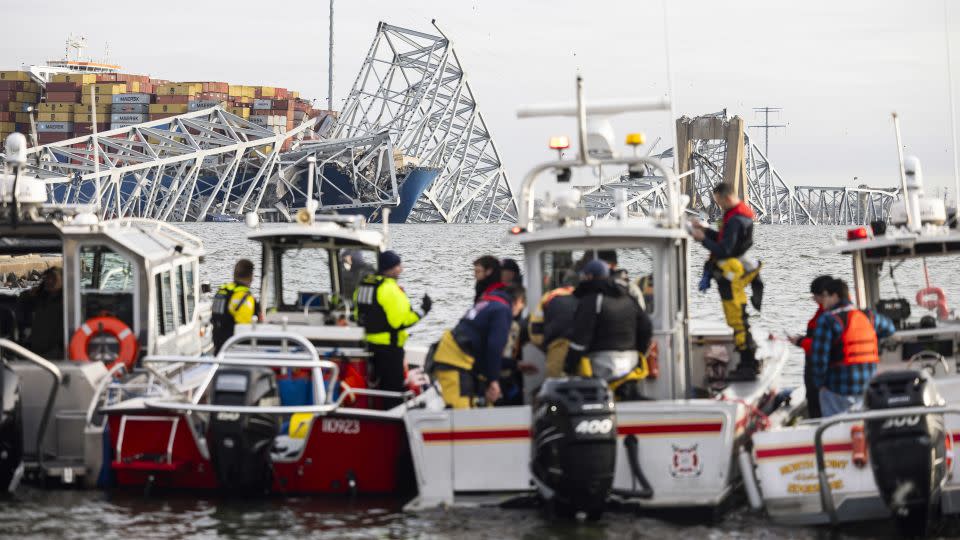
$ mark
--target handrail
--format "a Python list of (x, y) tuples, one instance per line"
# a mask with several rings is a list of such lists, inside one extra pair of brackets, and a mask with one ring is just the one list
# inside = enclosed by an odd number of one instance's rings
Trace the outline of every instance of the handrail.
[(143, 359), (143, 363), (174, 363), (197, 364), (214, 364), (244, 366), (285, 367), (296, 368), (321, 368), (332, 369), (337, 366), (334, 362), (327, 360), (315, 360), (305, 359), (305, 355), (298, 355), (294, 353), (242, 354), (237, 353), (237, 356), (218, 357), (208, 356), (193, 357), (189, 356), (166, 355), (148, 356)]
[(103, 377), (97, 387), (88, 407), (85, 424), (86, 427), (92, 427), (92, 419), (96, 411), (99, 400), (101, 395), (108, 385), (112, 383), (113, 379), (117, 372), (126, 370), (126, 365), (121, 362), (109, 369), (107, 375)]
[(960, 414), (960, 407), (941, 406), (939, 407), (913, 407), (866, 411), (855, 413), (846, 413), (829, 417), (821, 421), (814, 434), (814, 442), (822, 510), (828, 514), (832, 527), (838, 523), (838, 518), (832, 496), (828, 475), (826, 470), (823, 446), (823, 435), (826, 429), (837, 424), (909, 416), (921, 414)]
[(4, 338), (0, 338), (0, 349), (6, 347), (23, 358), (36, 364), (51, 374), (54, 380), (41, 420), (37, 436), (37, 449), (38, 463), (42, 469), (43, 464), (43, 452), (42, 445), (48, 423), (58, 391), (59, 387), (62, 382), (62, 375), (56, 365), (16, 343)]
[[(157, 409), (197, 412), (217, 413), (222, 412), (244, 414), (261, 414), (282, 415), (302, 413), (315, 414), (324, 414), (339, 409), (348, 395), (359, 396), (365, 395), (396, 398), (400, 398), (407, 402), (412, 393), (409, 391), (399, 392), (369, 389), (356, 389), (348, 387), (335, 402), (317, 405), (262, 406), (252, 405), (226, 405), (189, 403), (185, 402), (144, 399), (144, 406)], [(109, 408), (103, 409), (109, 413)]]

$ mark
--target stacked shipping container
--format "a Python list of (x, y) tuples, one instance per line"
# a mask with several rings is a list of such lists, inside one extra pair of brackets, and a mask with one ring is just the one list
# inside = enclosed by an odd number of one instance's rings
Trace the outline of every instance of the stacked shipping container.
[(134, 125), (216, 106), (223, 105), (228, 112), (280, 134), (291, 130), (308, 118), (333, 114), (329, 111), (314, 109), (310, 102), (299, 99), (299, 93), (276, 87), (233, 85), (223, 82), (198, 81), (190, 82), (176, 82), (154, 79), (141, 75), (113, 73), (105, 74), (54, 74), (44, 90), (25, 71), (0, 71), (0, 136), (4, 137), (12, 131), (30, 133), (30, 109), (35, 114), (39, 145), (91, 134), (95, 123), (98, 132)]
[(16, 71), (0, 71), (0, 140), (5, 140), (6, 136), (15, 131), (26, 134), (30, 134), (30, 117), (31, 111), (35, 110), (40, 100), (40, 86), (30, 78), (28, 73)]

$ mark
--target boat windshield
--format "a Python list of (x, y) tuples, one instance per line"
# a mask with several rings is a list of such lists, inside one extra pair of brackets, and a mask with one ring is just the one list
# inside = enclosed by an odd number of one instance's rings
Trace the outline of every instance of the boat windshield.
[(878, 277), (879, 299), (871, 299), (873, 304), (882, 312), (890, 311), (895, 320), (899, 317), (902, 321), (902, 328), (915, 328), (921, 326), (931, 326), (936, 320), (960, 323), (960, 274), (956, 270), (960, 265), (960, 255), (908, 259), (900, 261), (885, 261), (880, 268)]
[(367, 249), (333, 249), (305, 246), (275, 250), (276, 272), (275, 294), (266, 298), (265, 304), (268, 308), (275, 307), (281, 310), (298, 310), (308, 307), (322, 312), (341, 304), (341, 299), (352, 301), (353, 294), (357, 286), (364, 276), (375, 272), (377, 252)]
[(580, 271), (590, 260), (599, 259), (611, 265), (611, 275), (613, 279), (628, 289), (648, 313), (652, 313), (654, 304), (653, 291), (653, 259), (649, 251), (643, 248), (619, 248), (617, 249), (591, 249), (551, 250), (543, 251), (540, 256), (542, 273), (541, 282), (545, 293), (562, 286), (578, 284)]

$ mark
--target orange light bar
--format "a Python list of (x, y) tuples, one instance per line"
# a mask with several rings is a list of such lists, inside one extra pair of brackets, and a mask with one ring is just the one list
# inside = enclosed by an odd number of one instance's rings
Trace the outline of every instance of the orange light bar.
[(566, 149), (570, 147), (570, 142), (569, 137), (565, 136), (555, 136), (550, 138), (549, 143), (550, 149), (557, 150), (561, 150)]
[(511, 234), (512, 234), (516, 235), (521, 233), (525, 230), (522, 227), (518, 226), (513, 226), (510, 230)]

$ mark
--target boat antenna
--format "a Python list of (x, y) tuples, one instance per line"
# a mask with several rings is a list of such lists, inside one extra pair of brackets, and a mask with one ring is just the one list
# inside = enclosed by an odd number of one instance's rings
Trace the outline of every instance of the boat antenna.
[(676, 100), (673, 88), (673, 78), (670, 59), (670, 48), (668, 16), (668, 2), (665, 0), (661, 0), (663, 19), (664, 45), (667, 82), (667, 95), (669, 102), (669, 112), (670, 116), (669, 120), (670, 128), (672, 134), (674, 151), (673, 168), (675, 172), (678, 172), (678, 167), (677, 150), (678, 146), (676, 107)]
[(577, 118), (578, 152), (581, 163), (587, 164), (591, 162), (588, 154), (587, 145), (587, 138), (586, 125), (587, 121), (586, 108), (584, 103), (583, 82), (582, 75), (578, 74), (576, 78), (576, 96)]
[(333, 111), (333, 80), (334, 75), (333, 66), (334, 36), (334, 0), (329, 0), (329, 40), (328, 63), (328, 97), (327, 102), (329, 111)]
[(907, 200), (908, 195), (902, 143), (901, 140), (901, 133), (899, 119), (897, 113), (893, 111), (892, 116), (894, 124), (897, 147), (901, 185), (901, 196), (904, 203), (906, 213), (908, 230), (913, 230), (913, 219), (911, 212), (910, 205)]
[(943, 4), (944, 12), (946, 59), (948, 90), (948, 94), (950, 106), (950, 120), (952, 136), (952, 148), (955, 186), (954, 197), (954, 204), (956, 208), (960, 209), (960, 167), (958, 167), (957, 140), (956, 113), (952, 81), (952, 71), (951, 52), (950, 33), (948, 13), (948, 1), (944, 0)]

